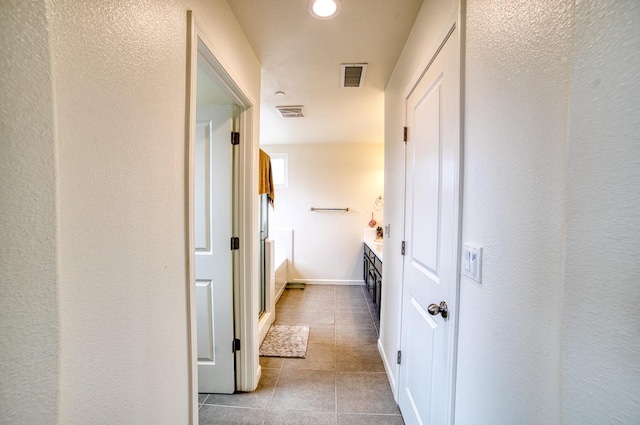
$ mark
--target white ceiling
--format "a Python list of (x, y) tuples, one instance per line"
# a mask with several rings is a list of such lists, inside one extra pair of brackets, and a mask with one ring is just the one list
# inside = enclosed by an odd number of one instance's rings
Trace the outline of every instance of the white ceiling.
[[(342, 7), (338, 16), (330, 20), (319, 20), (308, 14), (308, 0), (227, 0), (262, 66), (261, 144), (322, 143), (382, 143), (384, 135), (384, 90), (421, 6), (423, 0), (342, 0)], [(363, 88), (339, 88), (341, 63), (368, 63), (365, 80)], [(305, 118), (282, 118), (275, 107), (281, 105), (305, 105)], [(285, 91), (285, 96), (276, 96), (275, 91)]]

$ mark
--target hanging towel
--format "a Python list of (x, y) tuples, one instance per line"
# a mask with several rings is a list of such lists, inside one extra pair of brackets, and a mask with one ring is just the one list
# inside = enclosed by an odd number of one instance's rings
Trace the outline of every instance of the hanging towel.
[(271, 165), (270, 159), (269, 155), (262, 150), (260, 150), (259, 167), (259, 194), (267, 194), (269, 203), (273, 206), (274, 202), (274, 188)]

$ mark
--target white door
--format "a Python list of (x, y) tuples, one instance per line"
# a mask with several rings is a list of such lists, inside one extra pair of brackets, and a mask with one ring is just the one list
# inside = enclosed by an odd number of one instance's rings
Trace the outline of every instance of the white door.
[(232, 147), (230, 141), (232, 126), (232, 111), (230, 105), (197, 105), (197, 114), (195, 149), (194, 225), (196, 254), (195, 259), (197, 332), (198, 377), (198, 392), (203, 393), (233, 393), (235, 389), (234, 354), (232, 348), (234, 339), (232, 253), (230, 245), (232, 225)]
[[(457, 274), (458, 264), (460, 160), (459, 115), (459, 49), (456, 29), (454, 29), (408, 98), (406, 104), (408, 135), (406, 149), (406, 171), (405, 248), (399, 391), (399, 404), (406, 424), (446, 424), (451, 422), (455, 320), (457, 300)], [(449, 305), (447, 319), (437, 311), (441, 301)]]

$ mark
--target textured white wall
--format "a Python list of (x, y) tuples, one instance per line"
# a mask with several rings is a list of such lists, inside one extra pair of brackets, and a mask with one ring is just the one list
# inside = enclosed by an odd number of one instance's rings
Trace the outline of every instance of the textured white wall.
[[(368, 227), (372, 210), (381, 227), (383, 223), (382, 210), (375, 210), (375, 200), (382, 192), (384, 175), (383, 166), (383, 144), (329, 144), (324, 145), (304, 144), (300, 145), (266, 145), (261, 148), (268, 153), (288, 153), (288, 188), (276, 189), (275, 209), (271, 211), (270, 226), (274, 228), (293, 228), (293, 258), (292, 279), (324, 279), (344, 281), (362, 281), (362, 246), (364, 229)], [(311, 206), (318, 207), (339, 208), (348, 207), (350, 212), (310, 212)]]
[(384, 210), (386, 224), (391, 226), (390, 237), (384, 239), (384, 260), (380, 348), (392, 386), (397, 383), (398, 367), (396, 363), (396, 353), (399, 347), (401, 308), (402, 259), (400, 248), (403, 239), (404, 205), (404, 168), (405, 148), (402, 139), (402, 129), (405, 124), (405, 98), (410, 88), (435, 52), (445, 34), (447, 24), (452, 23), (457, 11), (457, 0), (439, 1), (425, 0), (409, 37), (385, 92), (385, 183), (385, 203)]
[[(640, 418), (640, 318), (639, 301), (640, 262), (635, 259), (640, 233), (640, 170), (640, 90), (636, 80), (640, 62), (640, 6), (634, 2), (556, 1), (519, 2), (468, 0), (467, 8), (463, 239), (484, 246), (483, 285), (478, 285), (464, 278), (461, 283), (456, 409), (456, 424), (636, 423)], [(422, 15), (434, 3), (427, 0), (387, 90), (385, 165), (386, 222), (400, 223), (402, 153), (395, 143), (397, 136), (393, 130), (401, 121), (403, 103), (399, 93), (418, 63), (408, 60), (428, 48), (443, 18), (428, 23)], [(384, 271), (385, 291), (381, 340), (386, 356), (394, 355), (399, 306), (389, 305), (399, 294), (389, 293), (401, 278), (400, 261), (386, 254)]]
[(52, 424), (57, 422), (57, 399), (59, 348), (57, 240), (56, 223), (56, 159), (48, 33), (44, 2), (25, 2), (14, 8), (13, 2), (0, 3), (0, 330), (0, 423), (16, 425)]
[(463, 240), (483, 246), (483, 284), (479, 285), (465, 278), (461, 280), (456, 410), (456, 424), (496, 423), (554, 424), (560, 421), (560, 354), (564, 229), (564, 181), (570, 71), (571, 1), (544, 0), (514, 3), (510, 0), (489, 1), (467, 1), (466, 104), (464, 153)]
[(60, 180), (60, 305), (61, 339), (60, 417), (63, 424), (182, 424), (187, 423), (189, 411), (186, 275), (185, 206), (185, 116), (187, 24), (187, 9), (191, 7), (207, 38), (213, 43), (215, 52), (253, 99), (259, 99), (260, 67), (225, 1), (93, 1), (51, 0), (50, 5), (55, 82), (56, 115), (58, 128)]
[(637, 254), (640, 250), (640, 88), (639, 80), (640, 60), (640, 3), (633, 1), (589, 1), (577, 2), (575, 9), (573, 69), (567, 191), (567, 217), (566, 270), (563, 339), (563, 419), (566, 424), (640, 423), (640, 261)]

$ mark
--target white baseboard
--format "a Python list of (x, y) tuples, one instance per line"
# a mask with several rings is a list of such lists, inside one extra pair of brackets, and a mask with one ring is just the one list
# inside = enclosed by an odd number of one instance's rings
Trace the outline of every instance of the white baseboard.
[(283, 293), (286, 288), (286, 284), (283, 284), (280, 288), (280, 289), (277, 293), (275, 299), (275, 303), (277, 303)]
[(275, 311), (267, 311), (259, 318), (258, 328), (259, 344), (262, 344), (270, 327), (275, 320)]
[(398, 370), (390, 364), (388, 359), (385, 354), (385, 352), (381, 344), (380, 338), (377, 342), (377, 347), (380, 355), (382, 359), (383, 363), (389, 382), (393, 395), (395, 401), (398, 403), (397, 385), (394, 370)]
[(259, 382), (262, 374), (262, 368), (259, 364), (256, 373), (256, 382)]
[(321, 279), (293, 279), (291, 283), (304, 283), (322, 285), (365, 285), (364, 280), (343, 280)]

